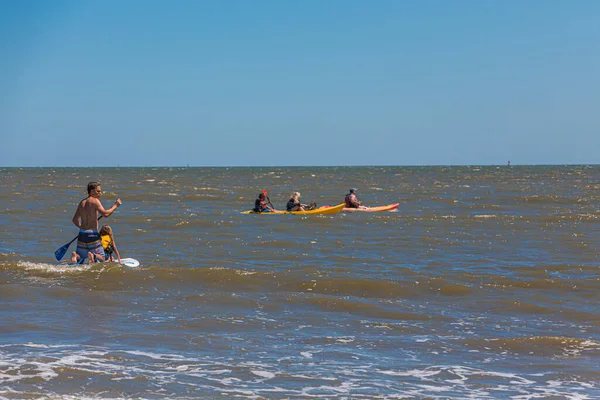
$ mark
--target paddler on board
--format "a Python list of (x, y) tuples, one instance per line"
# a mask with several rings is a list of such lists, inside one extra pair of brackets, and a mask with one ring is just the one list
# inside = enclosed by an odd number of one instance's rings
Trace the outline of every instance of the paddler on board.
[(348, 208), (362, 209), (366, 209), (369, 207), (363, 206), (360, 204), (363, 203), (357, 199), (356, 193), (357, 189), (355, 188), (351, 188), (350, 190), (349, 188), (349, 192), (345, 197), (345, 207)]
[(77, 241), (77, 250), (72, 253), (71, 261), (75, 263), (82, 259), (89, 258), (91, 262), (106, 260), (101, 238), (98, 231), (98, 213), (103, 217), (109, 217), (122, 203), (119, 197), (107, 211), (102, 205), (99, 199), (102, 193), (101, 186), (99, 182), (89, 182), (87, 186), (88, 196), (80, 202), (74, 215), (72, 221), (80, 229)]
[(266, 190), (263, 190), (255, 201), (255, 206), (253, 210), (253, 211), (257, 213), (268, 212), (272, 212), (276, 211), (268, 199), (267, 195), (266, 194)]
[(301, 194), (298, 192), (294, 192), (291, 197), (288, 201), (286, 205), (286, 209), (288, 212), (297, 211), (304, 211), (316, 209), (316, 203), (312, 202), (310, 205), (304, 204), (303, 205), (300, 201)]

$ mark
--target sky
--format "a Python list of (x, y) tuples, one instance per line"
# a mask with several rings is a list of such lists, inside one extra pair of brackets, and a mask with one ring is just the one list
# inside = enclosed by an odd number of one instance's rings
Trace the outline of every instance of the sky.
[(477, 165), (600, 164), (600, 2), (595, 0), (455, 0), (381, 0), (223, 1), (104, 0), (0, 1), (0, 167), (188, 166)]

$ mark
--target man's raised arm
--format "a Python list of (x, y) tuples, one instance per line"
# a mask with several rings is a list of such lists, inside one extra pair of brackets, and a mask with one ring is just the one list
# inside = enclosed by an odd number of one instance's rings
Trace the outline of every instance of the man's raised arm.
[(107, 209), (109, 210), (104, 209), (104, 208), (99, 200), (97, 200), (97, 209), (98, 213), (104, 217), (109, 217), (122, 203), (122, 202), (119, 197), (114, 203), (111, 208)]

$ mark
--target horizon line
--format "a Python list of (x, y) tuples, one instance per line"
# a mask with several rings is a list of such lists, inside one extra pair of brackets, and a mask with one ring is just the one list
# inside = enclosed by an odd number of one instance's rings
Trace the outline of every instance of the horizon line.
[(99, 165), (93, 166), (0, 166), (1, 169), (25, 169), (60, 168), (81, 169), (104, 168), (339, 168), (382, 167), (403, 167), (407, 168), (424, 167), (503, 167), (524, 166), (528, 167), (537, 166), (600, 166), (600, 163), (577, 163), (555, 164), (514, 164), (509, 164), (411, 164), (400, 165), (384, 164), (380, 165), (372, 164), (342, 165), (248, 165), (213, 166), (209, 165), (123, 165), (103, 166)]

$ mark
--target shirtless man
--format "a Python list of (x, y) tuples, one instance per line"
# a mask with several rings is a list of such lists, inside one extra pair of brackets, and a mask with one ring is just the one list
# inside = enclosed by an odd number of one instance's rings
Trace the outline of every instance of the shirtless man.
[(104, 217), (109, 217), (122, 203), (120, 199), (116, 200), (111, 208), (107, 210), (103, 207), (99, 199), (102, 192), (100, 183), (96, 182), (90, 182), (87, 187), (88, 197), (82, 200), (79, 204), (72, 221), (80, 230), (77, 242), (77, 250), (72, 253), (71, 261), (75, 263), (82, 259), (89, 258), (90, 262), (99, 261), (104, 261), (105, 255), (102, 245), (102, 241), (98, 232), (98, 214)]

